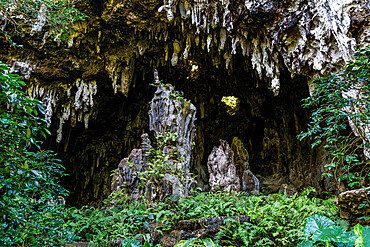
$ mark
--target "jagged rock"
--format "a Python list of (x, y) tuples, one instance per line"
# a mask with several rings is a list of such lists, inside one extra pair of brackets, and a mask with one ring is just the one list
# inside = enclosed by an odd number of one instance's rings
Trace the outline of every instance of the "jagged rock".
[[(166, 162), (162, 172), (161, 176), (149, 180), (145, 188), (139, 192), (140, 173), (147, 171), (147, 162), (153, 162), (154, 170), (157, 160), (151, 160), (150, 148), (152, 149), (151, 143), (149, 137), (146, 133), (141, 136), (142, 140), (141, 149), (133, 149), (129, 157), (122, 160), (119, 165), (117, 170), (114, 175), (112, 183), (112, 191), (115, 192), (124, 189), (126, 194), (134, 198), (145, 194), (149, 204), (158, 201), (163, 201), (168, 197), (175, 194), (185, 198), (194, 187), (195, 183), (190, 174), (190, 169), (191, 153), (195, 132), (196, 108), (188, 101), (181, 98), (171, 85), (164, 86), (159, 83), (158, 72), (155, 70), (154, 78), (157, 89), (151, 103), (149, 114), (150, 123), (150, 130), (154, 131), (157, 140), (163, 144), (157, 144), (157, 147), (163, 156), (161, 162)], [(168, 135), (173, 135), (175, 138), (170, 137), (168, 140)]]
[(233, 152), (230, 147), (226, 140), (220, 140), (220, 147), (214, 147), (211, 154), (209, 155), (207, 165), (210, 176), (209, 182), (211, 187), (211, 190), (214, 191), (222, 190), (232, 192), (230, 191), (236, 192), (240, 192), (240, 180), (237, 175), (236, 170), (233, 159)]
[(358, 219), (361, 217), (370, 217), (370, 187), (363, 189), (359, 189), (347, 191), (339, 194), (338, 198), (336, 199), (336, 203), (340, 210), (340, 216), (348, 221), (353, 224), (359, 223), (364, 226), (370, 226), (370, 219)]
[[(176, 135), (176, 139), (174, 142), (175, 150), (169, 150), (167, 146), (164, 147), (163, 151), (166, 156), (175, 156), (171, 153), (177, 152), (174, 160), (169, 159), (169, 166), (174, 166), (182, 172), (182, 181), (175, 174), (165, 174), (163, 181), (167, 181), (161, 185), (158, 184), (161, 195), (158, 198), (162, 200), (173, 193), (186, 197), (194, 186), (194, 180), (190, 175), (190, 169), (191, 155), (195, 133), (196, 108), (193, 104), (186, 100), (170, 85), (162, 85), (158, 83), (158, 72), (155, 72), (155, 79), (157, 87), (154, 97), (151, 102), (149, 114), (149, 126), (150, 130), (154, 131), (157, 138), (161, 135), (168, 133)], [(154, 188), (153, 188), (153, 190), (159, 190)]]
[(129, 157), (122, 159), (118, 167), (113, 176), (111, 188), (112, 192), (117, 192), (123, 189), (125, 194), (133, 199), (138, 199), (139, 193), (139, 181), (140, 183), (139, 173), (145, 171), (147, 166), (148, 158), (148, 152), (151, 147), (151, 143), (148, 137), (148, 134), (144, 133), (141, 137), (142, 137), (142, 141), (141, 145), (142, 149), (133, 149), (130, 154)]
[(260, 190), (260, 182), (258, 178), (249, 170), (247, 170), (243, 173), (242, 180), (242, 187), (243, 191), (248, 192), (259, 192)]
[(194, 105), (180, 96), (171, 85), (167, 84), (166, 86), (158, 85), (154, 97), (151, 102), (149, 117), (150, 122), (149, 127), (151, 131), (155, 131), (156, 135), (159, 133), (173, 133), (177, 135), (177, 139), (175, 145), (180, 155), (180, 157), (183, 156), (185, 160), (180, 164), (185, 172), (190, 170), (191, 153), (193, 144), (193, 140), (196, 130), (195, 124), (196, 116), (196, 109)]

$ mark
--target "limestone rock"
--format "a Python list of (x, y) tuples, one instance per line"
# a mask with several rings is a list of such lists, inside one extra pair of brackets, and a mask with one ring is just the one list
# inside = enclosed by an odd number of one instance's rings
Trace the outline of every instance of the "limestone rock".
[(193, 140), (196, 130), (195, 124), (196, 116), (196, 109), (194, 105), (185, 99), (177, 92), (174, 89), (171, 85), (167, 84), (168, 85), (158, 85), (154, 97), (151, 102), (150, 110), (149, 114), (150, 124), (149, 126), (151, 131), (155, 131), (156, 135), (160, 133), (172, 133), (177, 135), (177, 139), (175, 145), (179, 152), (180, 156), (183, 156), (185, 160), (181, 164), (183, 171), (189, 171), (190, 169), (191, 153), (193, 144)]
[(193, 187), (195, 183), (190, 174), (191, 152), (192, 152), (193, 140), (196, 130), (195, 126), (196, 114), (196, 109), (194, 105), (185, 99), (169, 84), (165, 85), (158, 83), (158, 72), (155, 72), (154, 75), (157, 87), (154, 97), (151, 102), (149, 114), (149, 126), (150, 130), (155, 132), (156, 138), (167, 138), (161, 136), (172, 135), (176, 136), (175, 140), (167, 140), (173, 143), (173, 148), (166, 143), (163, 149), (164, 156), (168, 157), (168, 164), (171, 169), (180, 169), (182, 178), (180, 182), (179, 174), (165, 174), (162, 181), (158, 181), (158, 184), (153, 187), (152, 192), (157, 189), (158, 195), (153, 194), (153, 198), (162, 201), (168, 196), (175, 194), (186, 197)]
[(236, 172), (236, 168), (234, 164), (233, 157), (233, 152), (230, 147), (226, 140), (220, 140), (220, 147), (214, 147), (211, 154), (209, 155), (207, 164), (210, 177), (209, 181), (212, 191), (217, 191), (219, 190), (238, 192), (240, 191), (240, 180)]
[[(157, 89), (151, 103), (149, 114), (150, 122), (150, 130), (154, 131), (158, 143), (155, 149), (161, 153), (161, 160), (157, 161), (154, 153), (149, 153), (152, 148), (149, 137), (146, 133), (141, 136), (142, 140), (141, 149), (133, 149), (129, 157), (122, 160), (119, 165), (112, 182), (112, 191), (115, 192), (124, 189), (126, 194), (135, 199), (140, 195), (146, 195), (149, 204), (159, 201), (163, 201), (168, 197), (172, 195), (177, 195), (186, 197), (190, 191), (194, 188), (195, 182), (190, 173), (190, 167), (191, 153), (195, 132), (196, 108), (188, 101), (180, 97), (179, 93), (175, 91), (171, 85), (163, 85), (159, 83), (158, 71), (155, 71), (154, 78)], [(140, 173), (149, 170), (148, 165), (152, 165), (151, 169), (155, 169), (165, 165), (159, 177), (153, 175), (143, 190), (139, 191)], [(162, 165), (156, 162), (164, 162)]]
[(339, 195), (336, 201), (336, 203), (340, 210), (340, 216), (345, 219), (354, 224), (359, 223), (365, 226), (370, 226), (370, 219), (358, 219), (361, 217), (370, 217), (370, 206), (365, 206), (367, 204), (369, 205), (370, 191), (370, 187), (363, 189), (359, 189), (347, 191), (340, 194)]
[(164, 235), (158, 231), (155, 231), (155, 228), (160, 224), (156, 223), (152, 223), (150, 226), (150, 230), (151, 238), (154, 244), (160, 244), (164, 247), (172, 247), (176, 245), (179, 241), (183, 240), (187, 240), (194, 237), (198, 238), (213, 237), (222, 227), (226, 225), (226, 219), (232, 219), (239, 222), (241, 224), (246, 222), (250, 222), (250, 216), (222, 216), (220, 217), (215, 217), (203, 219), (189, 220), (181, 220), (176, 223), (174, 227), (167, 232), (169, 233)]
[(147, 164), (148, 160), (148, 156), (147, 151), (151, 148), (151, 144), (147, 134), (145, 132), (142, 136), (142, 143), (141, 145), (142, 149), (133, 149), (130, 154), (129, 157), (122, 159), (112, 179), (112, 183), (111, 188), (112, 192), (117, 192), (123, 189), (125, 194), (133, 199), (137, 199), (139, 191), (139, 181), (140, 183), (139, 173), (145, 171)]

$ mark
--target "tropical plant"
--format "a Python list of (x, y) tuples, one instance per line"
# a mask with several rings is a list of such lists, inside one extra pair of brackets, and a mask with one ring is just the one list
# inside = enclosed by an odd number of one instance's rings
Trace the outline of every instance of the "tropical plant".
[[(73, 227), (75, 234), (97, 246), (106, 246), (113, 241), (119, 239), (131, 239), (137, 234), (149, 234), (149, 225), (154, 222), (159, 233), (168, 234), (172, 228), (180, 220), (193, 220), (224, 216), (251, 216), (250, 222), (243, 223), (231, 218), (225, 220), (223, 225), (215, 236), (210, 235), (206, 237), (212, 237), (215, 242), (223, 246), (294, 246), (306, 240), (303, 229), (307, 218), (316, 214), (324, 215), (332, 218), (338, 216), (338, 209), (334, 204), (334, 199), (322, 200), (309, 197), (310, 188), (302, 192), (300, 196), (290, 197), (286, 195), (277, 194), (266, 196), (247, 195), (243, 193), (236, 194), (222, 192), (216, 193), (204, 192), (200, 190), (192, 191), (189, 197), (185, 198), (173, 196), (162, 202), (158, 202), (155, 206), (148, 208), (144, 201), (135, 202), (129, 200), (124, 204), (108, 209), (102, 210), (87, 208), (69, 210), (67, 225)], [(191, 239), (188, 243), (197, 244), (202, 246), (202, 240)], [(185, 240), (179, 244), (186, 244)]]
[(5, 64), (0, 63), (0, 180), (0, 246), (53, 246), (62, 245), (72, 240), (72, 235), (64, 225), (64, 207), (61, 196), (66, 196), (67, 192), (59, 183), (59, 178), (64, 175), (63, 167), (52, 151), (42, 150), (40, 138), (45, 137), (49, 132), (46, 127), (46, 121), (44, 117), (44, 109), (42, 103), (37, 100), (29, 99), (22, 90), (23, 83), (17, 75), (6, 73), (9, 69)]
[(74, 4), (80, 0), (24, 0), (20, 1), (6, 0), (0, 0), (0, 8), (1, 28), (0, 33), (4, 35), (12, 43), (12, 37), (16, 35), (24, 36), (26, 34), (33, 34), (44, 29), (46, 36), (50, 36), (59, 41), (62, 40), (67, 40), (70, 32), (73, 28), (71, 24), (80, 20), (84, 20), (87, 16), (83, 14), (75, 8)]
[(364, 227), (359, 224), (356, 224), (354, 228), (354, 233), (359, 236), (358, 237), (355, 242), (355, 247), (370, 247), (370, 227)]
[(315, 242), (324, 242), (326, 247), (332, 246), (331, 243), (340, 243), (345, 244), (354, 242), (357, 238), (353, 232), (347, 232), (345, 228), (337, 224), (333, 221), (327, 217), (320, 215), (313, 215), (306, 220), (305, 226), (304, 230), (305, 234), (310, 240), (304, 242), (298, 245), (298, 247), (314, 246)]
[[(159, 247), (162, 246), (158, 244), (154, 246), (151, 242), (150, 244), (150, 235), (148, 234), (137, 234), (136, 236), (130, 239), (127, 239), (122, 242), (122, 247)], [(142, 245), (139, 241), (135, 240), (140, 238), (142, 238), (144, 243)]]
[(146, 211), (146, 205), (142, 202), (137, 202), (127, 201), (126, 205), (116, 205), (114, 208), (103, 210), (85, 206), (80, 209), (74, 208), (69, 208), (65, 219), (67, 226), (72, 228), (73, 232), (84, 241), (88, 241), (95, 246), (108, 246), (112, 241), (116, 241), (131, 238), (140, 233), (149, 233), (149, 223), (154, 220), (154, 216)]
[(301, 140), (307, 137), (313, 141), (312, 147), (323, 145), (324, 148), (329, 151), (328, 163), (326, 165), (327, 171), (324, 175), (331, 177), (335, 177), (341, 182), (345, 182), (351, 187), (356, 187), (363, 186), (370, 175), (370, 159), (368, 159), (370, 155), (370, 89), (370, 48), (356, 52), (354, 61), (348, 62), (345, 68), (337, 73), (314, 80), (314, 89), (312, 95), (304, 100), (303, 107), (313, 109), (311, 116), (311, 121), (306, 131), (301, 133), (298, 137)]
[(191, 246), (208, 247), (222, 247), (216, 243), (214, 243), (212, 239), (208, 238), (202, 239), (196, 238), (192, 238), (187, 240), (182, 240), (173, 247), (186, 247)]
[(305, 219), (315, 214), (320, 213), (332, 217), (338, 213), (331, 198), (329, 202), (321, 201), (317, 201), (317, 199), (308, 197), (307, 190), (299, 196), (288, 197), (287, 195), (276, 194), (265, 197), (248, 196), (245, 200), (245, 211), (242, 215), (247, 215), (251, 217), (250, 222), (243, 223), (230, 219), (227, 220), (227, 224), (216, 234), (215, 239), (222, 244), (231, 244), (239, 246), (291, 246), (299, 243), (305, 239), (304, 234), (302, 230)]
[(311, 247), (318, 243), (323, 243), (327, 246), (334, 246), (331, 244), (336, 243), (336, 246), (361, 247), (366, 247), (370, 246), (370, 227), (364, 227), (358, 224), (353, 228), (353, 231), (347, 231), (346, 227), (333, 221), (327, 217), (320, 215), (313, 215), (306, 220), (304, 231), (306, 236), (308, 240), (301, 243), (297, 247)]

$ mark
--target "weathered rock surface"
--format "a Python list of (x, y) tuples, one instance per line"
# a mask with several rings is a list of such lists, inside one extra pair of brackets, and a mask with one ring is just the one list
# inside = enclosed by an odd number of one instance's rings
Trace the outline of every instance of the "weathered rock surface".
[(237, 137), (234, 137), (231, 146), (231, 148), (234, 154), (234, 163), (236, 167), (237, 175), (240, 178), (242, 178), (245, 171), (249, 169), (250, 169), (249, 162), (249, 156), (248, 152), (244, 146), (243, 142)]
[[(148, 134), (143, 134), (142, 137), (141, 149), (133, 149), (129, 157), (122, 160), (119, 165), (112, 179), (112, 192), (124, 190), (125, 194), (133, 199), (137, 199), (141, 196), (145, 197), (149, 203), (162, 202), (168, 197), (172, 195), (176, 195), (186, 197), (191, 190), (195, 187), (195, 182), (190, 173), (191, 154), (195, 132), (196, 109), (190, 102), (180, 97), (170, 84), (164, 85), (159, 83), (157, 71), (156, 70), (154, 76), (157, 89), (150, 105), (149, 118), (149, 124), (150, 130), (154, 131), (157, 142), (156, 146), (152, 147)], [(139, 190), (140, 177), (149, 169), (163, 169), (160, 171), (156, 171), (147, 174), (147, 184), (142, 186)], [(157, 158), (155, 153), (150, 149), (159, 149), (160, 154)], [(160, 172), (160, 177), (154, 176), (154, 172)]]
[(233, 152), (230, 147), (228, 143), (224, 140), (220, 140), (220, 146), (214, 148), (208, 158), (208, 164), (207, 162), (208, 170), (210, 177), (209, 182), (211, 187), (211, 191), (219, 191), (217, 190), (232, 192), (240, 192), (240, 180), (237, 175), (236, 170), (233, 159)]
[(148, 137), (148, 134), (144, 133), (142, 137), (141, 149), (133, 149), (130, 154), (129, 157), (122, 159), (115, 172), (112, 179), (112, 183), (111, 188), (112, 192), (117, 192), (122, 190), (126, 196), (130, 197), (135, 200), (139, 198), (139, 185), (140, 181), (139, 174), (140, 173), (146, 170), (149, 155), (149, 151), (151, 148), (151, 143)]
[(196, 109), (194, 105), (185, 99), (177, 92), (174, 89), (171, 85), (167, 84), (168, 85), (158, 85), (154, 97), (151, 102), (149, 116), (149, 129), (157, 134), (170, 133), (177, 135), (177, 139), (175, 145), (179, 152), (179, 156), (184, 158), (184, 161), (180, 165), (182, 170), (189, 172), (190, 170), (191, 152), (192, 154), (193, 141), (196, 131), (195, 123), (196, 117)]
[[(363, 189), (358, 189), (344, 192), (339, 195), (336, 202), (340, 210), (340, 216), (345, 219), (354, 224), (359, 223), (364, 226), (370, 226), (370, 219), (367, 217), (370, 217), (370, 187)], [(362, 217), (366, 217), (369, 219), (359, 219)]]

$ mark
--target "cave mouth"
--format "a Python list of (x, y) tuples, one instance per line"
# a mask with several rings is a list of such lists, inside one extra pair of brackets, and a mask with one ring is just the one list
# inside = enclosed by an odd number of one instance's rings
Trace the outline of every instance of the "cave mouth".
[[(249, 154), (250, 171), (262, 177), (278, 174), (292, 179), (292, 171), (299, 175), (309, 161), (309, 145), (299, 142), (296, 137), (307, 123), (307, 112), (301, 108), (301, 100), (309, 95), (306, 77), (292, 77), (285, 68), (281, 73), (280, 89), (278, 96), (270, 89), (267, 78), (259, 78), (248, 60), (238, 55), (232, 72), (212, 66), (211, 58), (205, 55), (201, 55), (195, 59), (180, 62), (176, 67), (158, 67), (159, 76), (164, 84), (170, 83), (197, 107), (197, 112), (195, 145), (192, 164), (192, 173), (197, 176), (198, 184), (207, 189), (208, 180), (207, 159), (214, 146), (218, 146), (220, 138), (231, 144), (234, 137), (239, 137)], [(61, 157), (69, 175), (63, 179), (62, 183), (71, 193), (66, 203), (76, 206), (100, 202), (110, 194), (111, 176), (122, 158), (127, 157), (132, 149), (139, 148), (142, 134), (149, 133), (149, 103), (156, 89), (148, 84), (154, 83), (152, 71), (138, 70), (134, 73), (135, 81), (131, 86), (127, 97), (113, 92), (110, 80), (106, 74), (97, 78), (98, 90), (95, 98), (94, 113), (87, 130), (80, 124), (73, 128), (66, 124), (63, 130), (65, 134), (62, 140), (55, 148)], [(57, 127), (57, 119), (52, 128)], [(144, 61), (141, 68), (146, 66)]]

